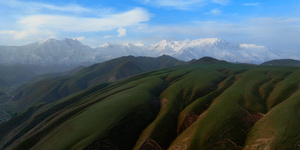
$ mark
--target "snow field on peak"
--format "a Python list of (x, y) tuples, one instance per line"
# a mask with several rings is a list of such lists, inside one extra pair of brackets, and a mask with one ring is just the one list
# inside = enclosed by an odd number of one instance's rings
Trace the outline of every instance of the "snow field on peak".
[(78, 40), (68, 39), (59, 40), (52, 38), (41, 42), (38, 42), (23, 46), (0, 46), (0, 64), (9, 65), (17, 64), (50, 66), (48, 65), (78, 65), (98, 63), (101, 62), (118, 57), (131, 55), (134, 56), (142, 56), (157, 57), (163, 55), (168, 55), (184, 61), (188, 61), (192, 59), (198, 59), (205, 56), (213, 57), (214, 58), (231, 62), (252, 63), (258, 64), (268, 60), (284, 58), (283, 56), (273, 52), (266, 47), (252, 44), (238, 44), (230, 43), (218, 38), (210, 38), (190, 40), (188, 39), (181, 41), (171, 41), (163, 40), (155, 44), (148, 46), (141, 43), (135, 44), (128, 43), (126, 44), (117, 44), (105, 43), (96, 48), (92, 48), (86, 45), (81, 44)]

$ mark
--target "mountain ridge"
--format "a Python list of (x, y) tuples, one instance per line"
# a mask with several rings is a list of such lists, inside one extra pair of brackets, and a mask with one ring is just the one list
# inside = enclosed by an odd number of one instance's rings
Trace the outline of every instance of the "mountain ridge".
[(12, 92), (14, 96), (12, 100), (17, 112), (27, 107), (38, 102), (45, 102), (49, 103), (61, 98), (101, 83), (108, 83), (124, 78), (139, 74), (145, 72), (157, 69), (162, 68), (183, 64), (183, 62), (169, 56), (164, 55), (156, 58), (148, 57), (143, 57), (125, 56), (100, 63), (95, 64), (88, 67), (84, 67), (80, 70), (76, 69), (70, 73), (68, 72), (64, 73), (61, 75), (46, 75), (39, 77), (42, 79), (36, 80), (38, 79), (26, 83)]
[(230, 62), (249, 63), (253, 63), (258, 64), (269, 60), (285, 58), (280, 54), (278, 54), (263, 46), (259, 46), (252, 44), (238, 44), (230, 43), (221, 39), (215, 38), (211, 38), (191, 40), (175, 41), (168, 42), (167, 40), (163, 40), (155, 44), (148, 46), (140, 43), (138, 44), (134, 44), (128, 43), (123, 45), (119, 44), (104, 43), (104, 44), (94, 48), (83, 44), (80, 41), (66, 38), (62, 40), (59, 40), (52, 38), (39, 42), (37, 42), (22, 46), (0, 46), (0, 64), (5, 65), (30, 65), (49, 66), (53, 65), (70, 66), (69, 68), (76, 67), (81, 65), (85, 66), (103, 62), (115, 58), (132, 55), (133, 56), (139, 56), (158, 57), (162, 55), (168, 55), (184, 61), (189, 61), (193, 59), (198, 59), (207, 56), (221, 60), (225, 60)]
[(274, 59), (276, 60), (271, 60), (263, 63), (260, 65), (269, 66), (293, 66), (300, 67), (300, 62), (299, 60), (289, 59)]

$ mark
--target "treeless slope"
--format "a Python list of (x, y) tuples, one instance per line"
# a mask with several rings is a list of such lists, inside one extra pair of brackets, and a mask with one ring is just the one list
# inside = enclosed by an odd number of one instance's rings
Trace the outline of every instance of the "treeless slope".
[(23, 110), (29, 106), (43, 102), (52, 102), (61, 98), (77, 92), (84, 89), (88, 87), (94, 86), (101, 83), (114, 81), (131, 76), (144, 72), (160, 68), (172, 66), (184, 63), (169, 56), (162, 56), (157, 58), (145, 57), (138, 57), (128, 56), (115, 59), (102, 63), (93, 65), (89, 67), (84, 68), (77, 72), (68, 76), (60, 76), (46, 79), (35, 82), (30, 82), (15, 90), (14, 94), (15, 96), (13, 100), (15, 103), (14, 105), (17, 111)]
[(149, 72), (110, 83), (97, 85), (59, 100), (53, 103), (37, 105), (18, 115), (7, 122), (0, 125), (0, 145), (2, 149), (141, 149), (174, 149), (183, 150), (206, 149), (290, 149), (299, 149), (300, 141), (299, 119), (300, 97), (299, 84), (300, 69), (292, 67), (271, 67), (224, 63), (220, 62), (215, 63), (197, 62), (192, 64), (167, 68)]
[(276, 59), (278, 60), (273, 60), (262, 63), (261, 65), (266, 66), (294, 66), (298, 67), (300, 66), (300, 62), (299, 60), (287, 59)]

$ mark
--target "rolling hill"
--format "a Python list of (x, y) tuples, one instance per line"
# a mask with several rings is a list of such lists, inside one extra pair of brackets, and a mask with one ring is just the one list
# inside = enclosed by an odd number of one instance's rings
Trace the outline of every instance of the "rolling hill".
[(273, 60), (262, 63), (261, 65), (268, 66), (293, 66), (300, 67), (300, 62), (299, 60), (287, 59), (276, 59), (278, 60)]
[(300, 149), (300, 116), (299, 112), (300, 102), (300, 91), (299, 87), (300, 79), (300, 69), (295, 67), (261, 66), (228, 63), (214, 60), (212, 64), (208, 62), (212, 59), (205, 59), (193, 63), (156, 70), (108, 83), (85, 82), (89, 88), (50, 103), (40, 103), (31, 107), (4, 123), (0, 124), (0, 149), (28, 149), (83, 149), (87, 150), (96, 149), (110, 150), (127, 149), (143, 149), (159, 150), (163, 149), (178, 150), (211, 149), (243, 149), (247, 150), (258, 149)]
[(14, 108), (18, 111), (22, 110), (28, 106), (38, 103), (43, 102), (52, 102), (58, 99), (77, 92), (87, 88), (101, 83), (114, 81), (148, 71), (171, 66), (183, 64), (184, 62), (178, 60), (169, 56), (164, 55), (156, 58), (146, 57), (140, 57), (126, 56), (98, 64), (87, 67), (80, 70), (77, 68), (74, 74), (74, 70), (61, 74), (50, 74), (37, 77), (31, 82), (29, 82), (12, 92), (14, 96), (12, 104)]

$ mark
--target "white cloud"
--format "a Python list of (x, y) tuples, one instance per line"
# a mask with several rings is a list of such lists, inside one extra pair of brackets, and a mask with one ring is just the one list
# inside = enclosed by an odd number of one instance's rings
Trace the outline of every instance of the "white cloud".
[(102, 38), (108, 39), (107, 38), (117, 37), (121, 37), (126, 36), (126, 31), (128, 31), (124, 28), (120, 27), (119, 29), (118, 27), (117, 33), (118, 31), (118, 35), (107, 35)]
[(147, 4), (151, 4), (157, 6), (168, 7), (176, 9), (181, 9), (185, 10), (186, 9), (190, 9), (196, 6), (204, 6), (207, 2), (207, 0), (145, 0), (144, 2)]
[(11, 30), (1, 30), (0, 33), (1, 34), (13, 35), (17, 33), (17, 31)]
[(80, 37), (72, 38), (73, 40), (84, 41), (86, 38), (83, 36)]
[(146, 46), (142, 43), (134, 43), (136, 44), (132, 44), (139, 47)]
[(81, 7), (83, 6), (73, 4), (71, 5), (61, 6), (57, 6), (44, 3), (31, 2), (27, 2), (15, 0), (0, 0), (0, 4), (6, 6), (13, 8), (17, 8), (32, 12), (36, 11), (45, 10), (43, 9), (58, 11), (73, 12), (77, 13), (84, 12), (91, 12), (92, 10), (87, 8)]
[(54, 36), (55, 34), (55, 33), (48, 30), (42, 30), (30, 29), (28, 30), (23, 30), (19, 31), (13, 30), (2, 30), (0, 31), (0, 35), (5, 35), (13, 39), (14, 40), (22, 40), (28, 38), (38, 38), (43, 37), (43, 38), (51, 36)]
[(206, 14), (219, 15), (223, 14), (221, 13), (223, 12), (219, 9), (213, 9), (209, 12), (205, 13)]
[(91, 10), (80, 6), (78, 5), (72, 5), (62, 6), (60, 7), (52, 5), (46, 4), (37, 3), (34, 3), (32, 4), (37, 6), (37, 7), (53, 10), (63, 11), (74, 12), (91, 12)]
[(262, 4), (260, 3), (245, 3), (242, 5), (247, 6), (258, 6)]
[(107, 36), (102, 37), (106, 39), (109, 38), (114, 37), (110, 35), (105, 35)]
[(226, 5), (232, 1), (228, 0), (212, 0), (212, 2), (217, 4)]
[(163, 7), (167, 7), (175, 9), (188, 10), (205, 6), (209, 4), (209, 3), (213, 3), (222, 5), (226, 5), (230, 3), (232, 1), (230, 0), (144, 0), (142, 1), (146, 4), (151, 4), (155, 6)]
[(136, 27), (143, 26), (143, 23), (150, 20), (151, 15), (145, 10), (141, 8), (136, 8), (126, 12), (108, 15), (99, 18), (93, 17), (84, 17), (53, 15), (43, 15), (39, 14), (26, 16), (20, 19), (13, 25), (19, 28), (18, 29), (8, 30), (0, 30), (0, 35), (4, 35), (7, 39), (16, 40), (22, 40), (31, 39), (35, 38), (36, 40), (41, 39), (63, 33), (72, 33), (95, 32), (110, 31), (118, 28), (119, 37), (126, 35), (126, 31), (125, 27), (129, 27), (136, 26)]
[(233, 23), (229, 22), (214, 21), (198, 22), (191, 23), (188, 25), (179, 25), (159, 26), (149, 27), (142, 31), (137, 31), (146, 37), (152, 36), (155, 37), (159, 37), (160, 39), (171, 38), (180, 38), (180, 40), (188, 38), (192, 38), (196, 39), (199, 38), (216, 37), (238, 42), (239, 43), (251, 43), (259, 45), (264, 45), (273, 49), (282, 50), (282, 51), (286, 50), (290, 51), (293, 50), (300, 51), (299, 45), (300, 41), (299, 34), (300, 36), (300, 18), (254, 18), (250, 19), (246, 19), (242, 21)]
[(19, 24), (28, 28), (43, 28), (53, 30), (65, 31), (70, 32), (78, 32), (101, 31), (106, 31), (122, 27), (133, 26), (141, 24), (143, 22), (149, 21), (151, 16), (148, 12), (141, 8), (135, 8), (135, 9), (122, 13), (110, 15), (100, 18), (95, 18), (77, 17), (71, 16), (49, 15), (34, 15), (25, 17), (18, 21)]
[(118, 32), (118, 37), (121, 37), (126, 36), (126, 29), (122, 28), (120, 28), (116, 31)]

